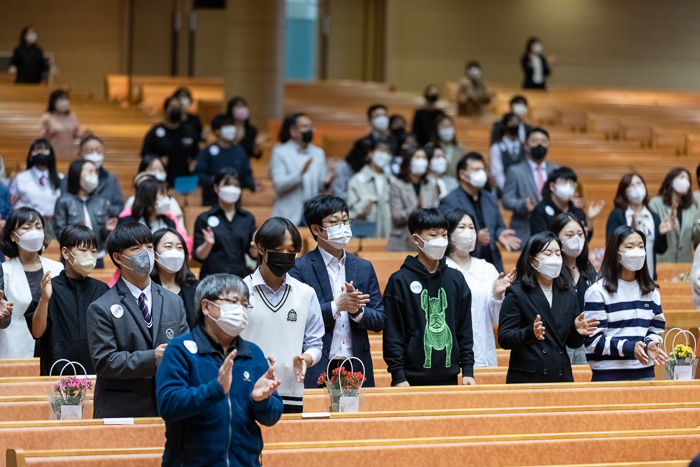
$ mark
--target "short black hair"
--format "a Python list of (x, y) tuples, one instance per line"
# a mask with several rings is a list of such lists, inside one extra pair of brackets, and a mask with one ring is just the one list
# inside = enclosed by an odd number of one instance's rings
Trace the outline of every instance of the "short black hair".
[(211, 130), (214, 131), (221, 129), (221, 127), (228, 125), (232, 125), (233, 122), (230, 116), (226, 114), (219, 114), (214, 117), (211, 122)]
[(428, 96), (431, 89), (436, 88), (438, 92), (438, 96), (440, 92), (440, 87), (436, 84), (432, 83), (434, 84), (428, 84), (424, 89), (424, 96)]
[(528, 105), (528, 101), (527, 101), (526, 97), (525, 97), (521, 95), (514, 95), (509, 102), (510, 107), (511, 106), (518, 103), (522, 103), (526, 105)]
[(577, 175), (571, 168), (567, 167), (559, 167), (551, 172), (548, 177), (546, 182), (543, 186), (541, 194), (543, 199), (551, 197), (550, 183), (556, 183), (557, 180), (561, 179), (567, 181), (571, 181), (577, 184)]
[[(63, 230), (59, 238), (59, 248), (61, 252), (63, 247), (70, 249), (76, 247), (84, 247), (93, 249), (97, 249), (98, 247), (97, 239), (92, 229), (84, 225), (79, 224), (75, 224), (67, 227)], [(61, 263), (65, 264), (65, 260), (60, 253), (60, 259)]]
[[(551, 242), (556, 242), (561, 249), (561, 241), (551, 232), (548, 231), (535, 234), (529, 238), (518, 259), (516, 265), (516, 275), (515, 282), (522, 284), (523, 288), (528, 289), (533, 289), (539, 285), (537, 279), (537, 272), (532, 265), (532, 259), (540, 252), (546, 249)], [(561, 290), (567, 289), (571, 284), (570, 279), (570, 275), (565, 274), (561, 274), (554, 280), (554, 284)]]
[(465, 69), (469, 69), (473, 67), (477, 67), (477, 68), (481, 69), (480, 63), (478, 61), (474, 60), (469, 60), (471, 61), (468, 61), (465, 67)]
[(162, 164), (162, 161), (158, 155), (154, 154), (145, 154), (141, 159), (138, 169), (138, 173), (145, 172), (153, 161), (157, 159), (161, 161), (161, 163), (165, 168), (165, 164)]
[[(627, 225), (623, 225), (616, 228), (608, 238), (605, 247), (605, 251), (600, 270), (600, 275), (603, 281), (603, 286), (609, 294), (615, 294), (618, 290), (618, 285), (622, 271), (622, 267), (620, 261), (619, 248), (626, 238), (635, 233), (639, 235), (643, 240), (645, 251), (648, 246), (647, 239), (644, 233)], [(642, 294), (645, 295), (652, 292), (658, 287), (650, 275), (646, 257), (645, 258), (643, 267), (635, 272), (635, 279), (638, 283)]]
[(467, 169), (467, 165), (469, 160), (475, 160), (480, 161), (485, 163), (483, 156), (479, 153), (475, 152), (469, 152), (462, 157), (459, 161), (456, 169), (459, 178), (459, 171)]
[(447, 230), (449, 226), (448, 220), (442, 212), (436, 208), (423, 208), (415, 211), (409, 216), (408, 223), (408, 228), (410, 233), (413, 234), (417, 232), (434, 229), (443, 229)]
[(214, 186), (218, 185), (223, 181), (231, 179), (236, 180), (241, 184), (240, 176), (236, 170), (232, 167), (224, 167), (218, 171), (214, 176), (213, 182)]
[(507, 112), (509, 113), (504, 114), (503, 119), (502, 117), (501, 124), (502, 128), (506, 129), (510, 120), (513, 118), (520, 118), (518, 115), (512, 112)]
[(171, 95), (176, 98), (184, 94), (187, 97), (191, 100), (193, 99), (192, 95), (190, 91), (187, 87), (180, 87)]
[(378, 109), (383, 109), (388, 112), (388, 108), (383, 104), (375, 104), (373, 105), (372, 105), (368, 108), (367, 113), (368, 119), (369, 119), (373, 118), (371, 116), (374, 111)]
[[(189, 267), (189, 262), (190, 254), (186, 243), (181, 234), (174, 229), (170, 228), (162, 228), (153, 233), (153, 241), (154, 251), (156, 250), (158, 245), (162, 239), (167, 233), (171, 233), (178, 237), (182, 245), (185, 258), (183, 265), (179, 271), (175, 273), (175, 282), (180, 286), (187, 286), (196, 281), (196, 277)], [(151, 273), (151, 278), (156, 279), (160, 282), (157, 267), (154, 267)]]
[(546, 139), (550, 139), (550, 135), (549, 135), (548, 131), (541, 127), (535, 127), (533, 128), (532, 128), (528, 131), (526, 136), (526, 140), (534, 133), (538, 132), (543, 134), (548, 138)]
[[(25, 207), (20, 207), (12, 212), (8, 217), (2, 233), (2, 243), (0, 246), (0, 250), (9, 258), (15, 258), (19, 255), (18, 245), (11, 238), (11, 234), (19, 227), (28, 222), (35, 222), (36, 220), (40, 220), (45, 230), (45, 221), (39, 212), (33, 208)], [(45, 239), (45, 247), (47, 243)], [(41, 254), (41, 249), (38, 253)]]
[(281, 217), (273, 217), (266, 220), (258, 230), (255, 235), (254, 241), (258, 246), (270, 251), (280, 247), (283, 243), (287, 232), (291, 233), (294, 248), (296, 252), (301, 251), (302, 245), (302, 241), (301, 236), (296, 226), (288, 219)]
[(72, 194), (77, 195), (80, 189), (81, 177), (82, 170), (85, 164), (90, 164), (94, 165), (95, 164), (91, 161), (83, 159), (79, 159), (71, 162), (69, 166), (67, 178), (67, 191)]
[(121, 268), (114, 258), (114, 254), (119, 253), (131, 247), (143, 244), (153, 243), (153, 236), (150, 229), (138, 222), (127, 222), (122, 224), (117, 225), (115, 229), (111, 232), (106, 241), (106, 247), (109, 255), (116, 267)]
[(168, 110), (167, 109), (169, 105), (172, 101), (178, 101), (179, 103), (179, 99), (173, 95), (171, 95), (164, 100), (163, 109), (164, 112)]
[(88, 133), (80, 139), (79, 146), (79, 150), (81, 151), (83, 150), (83, 146), (90, 141), (97, 141), (104, 146), (104, 142), (101, 138), (96, 135), (92, 133)]
[(479, 228), (478, 227), (475, 219), (470, 213), (463, 209), (458, 207), (449, 209), (443, 213), (448, 222), (448, 238), (449, 242), (446, 250), (445, 255), (448, 256), (454, 251), (454, 247), (451, 240), (452, 235), (459, 224), (465, 216), (469, 217), (474, 225), (475, 229)]
[(306, 224), (311, 232), (315, 240), (316, 236), (311, 229), (312, 224), (320, 227), (324, 218), (339, 212), (343, 212), (349, 215), (349, 210), (346, 202), (342, 198), (331, 195), (320, 195), (306, 201), (304, 205), (304, 217)]

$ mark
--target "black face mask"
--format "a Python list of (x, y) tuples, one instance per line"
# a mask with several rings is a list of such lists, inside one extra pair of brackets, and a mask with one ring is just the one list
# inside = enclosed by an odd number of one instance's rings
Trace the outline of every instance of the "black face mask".
[(406, 133), (406, 132), (405, 128), (401, 127), (400, 128), (396, 128), (392, 130), (391, 131), (393, 136), (397, 139), (403, 139), (403, 138)]
[(302, 133), (302, 140), (307, 144), (311, 142), (313, 138), (313, 130), (309, 130), (307, 131)]
[(168, 117), (171, 123), (177, 123), (181, 121), (182, 115), (182, 111), (179, 109), (174, 109), (169, 112)]
[(519, 125), (511, 125), (506, 127), (507, 133), (513, 136), (517, 136), (519, 133)]
[(437, 101), (438, 99), (438, 95), (436, 94), (433, 94), (425, 96), (427, 102), (433, 103)]
[(32, 160), (34, 165), (37, 166), (47, 166), (50, 158), (50, 155), (41, 153), (33, 156)]
[(283, 277), (294, 267), (296, 254), (292, 253), (268, 252), (266, 264), (269, 270), (277, 277)]
[(539, 145), (532, 148), (531, 149), (531, 154), (532, 158), (536, 160), (540, 160), (544, 159), (547, 153), (547, 148), (541, 145)]

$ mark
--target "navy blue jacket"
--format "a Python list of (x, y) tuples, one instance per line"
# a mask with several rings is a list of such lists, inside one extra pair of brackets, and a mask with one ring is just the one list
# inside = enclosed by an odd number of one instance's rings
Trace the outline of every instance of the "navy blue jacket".
[(201, 150), (197, 157), (197, 162), (195, 172), (199, 179), (199, 183), (202, 188), (202, 204), (205, 206), (216, 206), (218, 203), (218, 198), (213, 187), (214, 176), (223, 168), (228, 167), (235, 169), (238, 174), (241, 188), (247, 188), (255, 192), (255, 184), (248, 157), (243, 149), (238, 145), (233, 145), (228, 148), (223, 148), (214, 143)]
[(197, 326), (192, 332), (173, 339), (167, 347), (156, 375), (156, 391), (159, 413), (166, 423), (166, 442), (162, 466), (261, 466), (260, 457), (263, 447), (263, 440), (258, 423), (270, 427), (280, 419), (283, 409), (282, 398), (276, 393), (261, 402), (252, 401), (251, 394), (255, 383), (269, 368), (268, 362), (259, 347), (238, 337), (236, 344), (238, 352), (234, 361), (232, 385), (228, 394), (224, 394), (218, 379), (218, 373), (224, 359), (224, 353), (216, 349), (201, 327)]
[[(350, 318), (353, 355), (361, 360), (365, 364), (366, 376), (365, 387), (375, 387), (369, 339), (367, 331), (379, 332), (383, 330), (385, 323), (385, 314), (382, 298), (374, 268), (370, 262), (346, 252), (345, 268), (346, 282), (352, 282), (355, 288), (370, 296), (370, 301), (365, 308), (359, 324)], [(325, 327), (325, 333), (323, 339), (323, 351), (320, 361), (315, 365), (307, 370), (305, 381), (305, 388), (318, 388), (317, 381), (320, 375), (326, 371), (329, 359), (335, 322), (331, 304), (334, 299), (329, 278), (324, 260), (318, 248), (296, 260), (295, 267), (290, 271), (290, 275), (296, 279), (312, 287), (315, 291), (320, 303)]]
[[(503, 272), (503, 266), (501, 254), (496, 244), (498, 237), (506, 228), (500, 210), (496, 196), (483, 188), (480, 192), (480, 199), (484, 221), (486, 225), (475, 225), (477, 232), (483, 228), (488, 228), (491, 238), (490, 244), (486, 248), (478, 244), (472, 256), (479, 258), (489, 258), (484, 254), (484, 250), (488, 249), (490, 253), (491, 261), (499, 272)], [(460, 186), (451, 192), (440, 201), (439, 209), (444, 212), (452, 208), (461, 208), (473, 216), (475, 220), (475, 224), (478, 223), (475, 212), (473, 199)]]

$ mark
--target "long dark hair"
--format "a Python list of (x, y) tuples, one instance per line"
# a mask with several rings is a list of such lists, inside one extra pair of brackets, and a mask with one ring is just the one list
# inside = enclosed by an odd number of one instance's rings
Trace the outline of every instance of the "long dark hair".
[(645, 181), (641, 175), (634, 173), (629, 173), (622, 176), (620, 180), (614, 200), (614, 207), (618, 209), (625, 210), (629, 207), (629, 201), (627, 198), (626, 190), (631, 185), (632, 181), (635, 176), (639, 177), (643, 184), (647, 193), (642, 203), (642, 205), (648, 208), (648, 190), (646, 190), (647, 186)]
[(32, 44), (29, 44), (26, 40), (26, 35), (29, 30), (29, 29), (33, 29), (33, 25), (26, 25), (22, 30), (20, 34), (19, 40), (20, 46), (26, 47), (35, 46), (36, 46), (36, 43)]
[[(142, 216), (146, 223), (150, 225), (150, 218), (155, 212), (156, 204), (156, 200), (159, 193), (163, 192), (167, 193), (167, 183), (150, 177), (143, 180), (136, 188), (131, 214), (133, 220), (138, 221)], [(157, 216), (164, 219), (166, 216)]]
[[(635, 233), (641, 236), (646, 250), (647, 246), (647, 242), (646, 237), (643, 232), (626, 225), (623, 225), (616, 228), (606, 242), (605, 253), (600, 271), (600, 275), (603, 280), (603, 285), (608, 293), (613, 294), (617, 292), (622, 269), (619, 256), (619, 248), (626, 238)], [(643, 295), (653, 292), (658, 286), (654, 282), (649, 272), (646, 257), (643, 267), (635, 273), (635, 279), (638, 283), (641, 291)]]
[(540, 42), (539, 38), (535, 37), (530, 37), (527, 42), (525, 51), (524, 56), (528, 56), (534, 43)]
[[(522, 284), (523, 288), (528, 289), (533, 289), (539, 285), (537, 278), (537, 271), (533, 268), (532, 263), (533, 258), (540, 252), (546, 249), (551, 242), (556, 242), (561, 249), (561, 241), (551, 232), (541, 232), (530, 237), (522, 251), (520, 256), (516, 264), (516, 275), (515, 282)], [(570, 276), (560, 274), (553, 282), (555, 286), (561, 290), (567, 289), (571, 284)]]
[[(250, 109), (249, 103), (244, 97), (240, 96), (235, 96), (228, 101), (227, 106), (227, 110), (226, 114), (231, 118), (232, 122), (234, 117), (233, 114), (233, 109), (237, 104), (242, 103), (249, 109)], [(251, 127), (250, 120), (250, 115), (244, 122), (244, 126), (246, 130)]]
[(55, 89), (50, 95), (47, 110), (47, 112), (52, 113), (56, 111), (55, 105), (57, 100), (64, 97), (69, 98), (68, 91), (61, 89)]
[[(177, 236), (182, 245), (185, 256), (185, 259), (182, 267), (175, 275), (175, 282), (181, 287), (190, 285), (196, 280), (196, 276), (191, 271), (188, 264), (190, 256), (185, 240), (175, 229), (169, 228), (164, 228), (156, 231), (153, 235), (153, 243), (154, 251), (156, 250), (158, 245), (166, 233), (171, 233)], [(156, 267), (154, 267), (151, 273), (151, 278), (159, 282), (161, 281)]]
[(298, 120), (301, 116), (305, 116), (306, 114), (299, 112), (288, 115), (284, 120), (280, 129), (279, 136), (279, 143), (285, 143), (291, 139), (290, 128), (294, 126), (295, 128)]
[(26, 162), (27, 170), (31, 169), (34, 165), (32, 154), (33, 151), (37, 150), (48, 149), (49, 151), (49, 158), (47, 163), (47, 167), (49, 174), (49, 180), (51, 187), (55, 190), (59, 188), (60, 184), (60, 179), (56, 167), (56, 159), (55, 152), (49, 141), (42, 138), (34, 141), (30, 147)]
[(85, 164), (90, 164), (94, 165), (94, 163), (88, 160), (82, 159), (77, 159), (72, 162), (69, 166), (67, 178), (67, 191), (72, 194), (77, 195), (80, 189), (80, 184), (81, 180), (82, 170)]
[[(404, 153), (397, 178), (407, 183), (411, 183), (410, 179), (411, 171), (411, 162), (413, 158), (418, 151), (423, 150), (422, 148), (417, 148), (415, 149), (410, 149)], [(428, 170), (421, 176), (419, 183), (423, 184), (427, 183)], [(426, 156), (427, 159), (427, 153)]]
[[(597, 273), (594, 267), (589, 260), (589, 249), (584, 237), (584, 245), (582, 251), (576, 259), (576, 264), (581, 276), (589, 285), (597, 280)], [(560, 213), (559, 215), (555, 216), (550, 225), (550, 230), (554, 235), (558, 237), (562, 230), (571, 222), (577, 223), (581, 227), (585, 236), (586, 231), (585, 227), (580, 219), (570, 213)], [(562, 273), (572, 274), (567, 267), (563, 267)], [(573, 275), (571, 278), (573, 284)]]
[(451, 116), (441, 113), (435, 117), (433, 124), (431, 136), (431, 141), (435, 146), (440, 146), (445, 143), (440, 139), (438, 129), (439, 125), (445, 120), (449, 120), (452, 124), (455, 131), (452, 141), (450, 143), (457, 146), (456, 127), (455, 123)]
[[(686, 173), (692, 186), (692, 179), (689, 172), (686, 169), (677, 167), (670, 170), (666, 176), (659, 190), (659, 196), (661, 196), (665, 205), (670, 207), (672, 204), (672, 198), (673, 190), (672, 183), (675, 178), (682, 173)], [(678, 204), (678, 208), (682, 210), (689, 208), (693, 201), (692, 189), (689, 188), (688, 192), (681, 198)]]

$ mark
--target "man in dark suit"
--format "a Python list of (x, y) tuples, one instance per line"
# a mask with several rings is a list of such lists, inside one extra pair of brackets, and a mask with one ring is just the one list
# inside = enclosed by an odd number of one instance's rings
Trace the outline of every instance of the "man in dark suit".
[[(528, 134), (532, 128), (530, 125), (525, 122), (528, 110), (528, 103), (526, 98), (521, 95), (515, 95), (509, 103), (510, 107), (509, 113), (515, 113), (521, 120), (518, 131), (518, 138), (521, 143), (524, 143)], [(505, 134), (505, 130), (502, 124), (502, 120), (498, 120), (493, 123), (490, 145), (496, 144), (502, 139)]]
[(473, 253), (474, 257), (481, 258), (493, 264), (499, 272), (503, 272), (503, 265), (501, 256), (496, 241), (500, 242), (508, 251), (517, 250), (520, 246), (520, 242), (512, 230), (507, 229), (502, 218), (497, 200), (494, 194), (484, 189), (487, 178), (483, 156), (479, 153), (471, 152), (462, 157), (457, 166), (457, 170), (459, 187), (455, 189), (440, 201), (439, 208), (443, 212), (449, 209), (458, 207), (463, 209), (473, 216), (476, 221), (477, 237), (477, 247)]
[[(316, 388), (318, 377), (330, 366), (330, 372), (342, 364), (347, 357), (355, 357), (363, 362), (366, 379), (364, 386), (373, 388), (374, 384), (372, 359), (367, 331), (380, 332), (384, 329), (385, 317), (382, 299), (376, 275), (371, 263), (346, 252), (344, 247), (352, 237), (347, 205), (343, 199), (335, 196), (321, 195), (306, 202), (304, 208), (305, 221), (318, 244), (317, 248), (297, 260), (295, 266), (290, 272), (291, 276), (313, 288), (320, 302), (325, 326), (322, 356), (318, 364), (308, 369), (305, 379), (305, 388)], [(357, 361), (351, 361), (354, 372), (363, 371)], [(351, 368), (347, 362), (344, 367)]]
[(156, 404), (155, 383), (156, 370), (168, 342), (174, 338), (189, 331), (183, 303), (179, 296), (152, 282), (149, 275), (154, 265), (152, 235), (149, 229), (140, 223), (132, 222), (117, 226), (107, 239), (106, 247), (113, 262), (121, 271), (122, 276), (112, 288), (89, 306), (87, 317), (88, 343), (97, 377), (94, 399), (94, 418), (145, 417), (158, 417)]
[(396, 154), (398, 149), (396, 139), (392, 135), (389, 126), (388, 108), (382, 104), (374, 104), (368, 108), (367, 113), (368, 121), (372, 131), (367, 135), (355, 141), (351, 152), (355, 153), (361, 150), (368, 145), (367, 140), (375, 142), (388, 140), (391, 150), (391, 154)]

